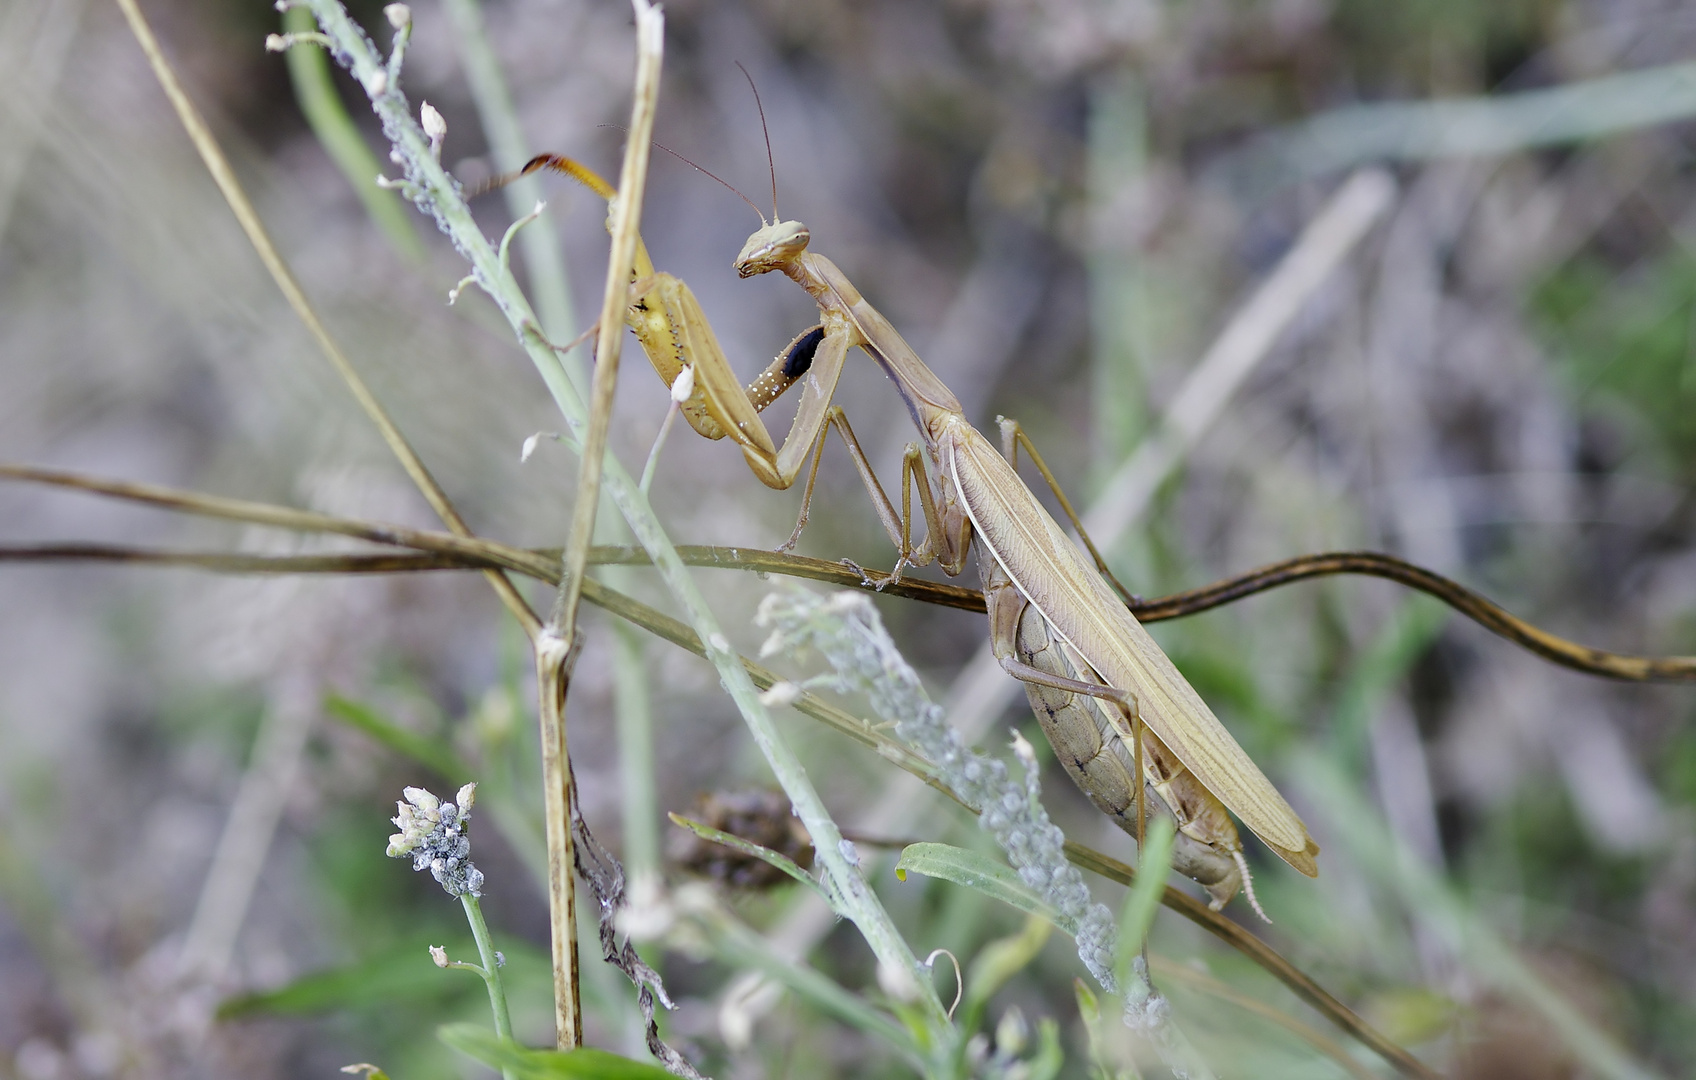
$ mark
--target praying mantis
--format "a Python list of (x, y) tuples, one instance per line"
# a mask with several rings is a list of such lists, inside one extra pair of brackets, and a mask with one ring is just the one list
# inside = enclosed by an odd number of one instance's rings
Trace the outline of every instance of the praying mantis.
[[(695, 296), (681, 279), (656, 270), (639, 240), (626, 319), (662, 380), (676, 389), (681, 411), (700, 435), (735, 439), (755, 476), (772, 488), (789, 489), (812, 458), (791, 548), (805, 526), (826, 436), (837, 429), (899, 554), (893, 574), (934, 562), (950, 577), (960, 574), (975, 540), (995, 651), (1002, 668), (1023, 682), (1036, 714), (1068, 773), (1088, 797), (1140, 842), (1148, 790), (1179, 825), (1176, 866), (1205, 886), (1218, 910), (1244, 885), (1257, 911), (1240, 840), (1227, 809), (1292, 867), (1316, 877), (1318, 849), (1301, 820), (1107, 584), (1105, 564), (1026, 435), (1006, 420), (1001, 451), (967, 421), (959, 401), (829, 259), (808, 250), (810, 231), (798, 221), (779, 221), (775, 213), (749, 239), (733, 264), (740, 278), (781, 271), (807, 292), (819, 308), (820, 324), (801, 333), (745, 389), (736, 378)], [(830, 403), (850, 348), (869, 354), (895, 384), (923, 440), (907, 446), (903, 459), (899, 513), (878, 481), (841, 408)], [(1014, 465), (1019, 444), (1031, 454), (1094, 558), (1090, 564), (1020, 478)], [(519, 175), (545, 169), (566, 173), (609, 201), (618, 193), (590, 169), (559, 155), (539, 155)], [(781, 446), (775, 443), (759, 414), (798, 381), (803, 385), (796, 417)], [(927, 531), (922, 544), (914, 545), (911, 495), (916, 488)]]

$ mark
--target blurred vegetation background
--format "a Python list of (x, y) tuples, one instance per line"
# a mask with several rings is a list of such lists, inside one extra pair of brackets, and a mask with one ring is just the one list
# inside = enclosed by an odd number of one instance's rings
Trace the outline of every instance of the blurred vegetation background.
[[(1320, 289), (1108, 556), (1123, 580), (1148, 597), (1308, 551), (1388, 550), (1464, 582), (1552, 632), (1621, 652), (1696, 654), (1696, 127), (1696, 10), (1664, 0), (926, 0), (674, 2), (658, 138), (766, 205), (771, 197), (760, 119), (736, 61), (759, 83), (775, 159), (778, 204), (902, 331), (987, 431), (998, 412), (1021, 420), (1074, 496), (1086, 504), (1155, 426), (1197, 360), (1353, 167), (1385, 165), (1399, 185), (1386, 217)], [(429, 965), (425, 942), (469, 953), (469, 936), (433, 883), (380, 856), (401, 784), (448, 782), (348, 721), (360, 715), (447, 743), (521, 795), (536, 785), (527, 649), (476, 575), (270, 581), (79, 565), (0, 567), (0, 1077), (318, 1075), (366, 1059), (403, 1078), (458, 1075), (469, 1067), (433, 1043), (434, 1024), (484, 1008), (476, 980)], [(1155, 629), (1156, 636), (1305, 817), (1325, 851), (1314, 883), (1249, 845), (1275, 946), (1393, 1037), (1454, 1077), (1676, 1076), (1696, 1071), (1696, 704), (1690, 689), (1612, 684), (1552, 667), (1388, 583), (1332, 578)], [(0, 457), (429, 527), (432, 519), (273, 288), (191, 149), (115, 7), (87, 0), (0, 2)], [(285, 61), (261, 47), (280, 19), (268, 4), (190, 1), (147, 10), (308, 292), (476, 530), (517, 544), (562, 544), (576, 461), (549, 441), (521, 465), (519, 444), (561, 422), (484, 298), (443, 303), (463, 265), (422, 218), (382, 229), (304, 121)], [(708, 666), (661, 643), (617, 635), (598, 614), (569, 701), (572, 747), (587, 820), (618, 851), (627, 844), (615, 706), (653, 711), (659, 810), (686, 810), (699, 791), (771, 783)], [(615, 172), (633, 51), (628, 6), (614, 0), (499, 0), (483, 16), (529, 143)], [(736, 197), (671, 157), (655, 156), (643, 229), (657, 264), (689, 281), (745, 378), (814, 317), (786, 280), (737, 281), (729, 265), (755, 221)], [(751, 1046), (725, 1043), (717, 1012), (728, 969), (667, 956), (674, 1038), (717, 1076), (874, 1076), (893, 1067), (858, 1035), (791, 1001), (763, 1016)], [(760, 487), (734, 448), (674, 432), (653, 495), (678, 541), (773, 547), (787, 535), (800, 499)], [(0, 486), (0, 537), (297, 552), (305, 541), (11, 484)], [(490, 917), (519, 983), (512, 997), (526, 1038), (547, 1041), (546, 910), (531, 821), (477, 828)], [(405, 89), (447, 117), (446, 160), (468, 181), (517, 163), (490, 160), (451, 10), (419, 0)], [(1170, 983), (1180, 1015), (1223, 1075), (1341, 1076), (1276, 1025)], [(917, 949), (971, 954), (1020, 919), (952, 886), (894, 879), (875, 879)], [(547, 329), (567, 341), (592, 317), (605, 257), (604, 208), (591, 194), (551, 180), (540, 230), (560, 244), (578, 302)], [(803, 553), (887, 568), (893, 557), (845, 455), (832, 443)], [(886, 765), (792, 715), (784, 720), (843, 826), (872, 820), (898, 782)], [(985, 636), (981, 618), (883, 597), (879, 610), (941, 701)], [(913, 429), (876, 367), (853, 360), (839, 396), (888, 484)], [(1072, 950), (1056, 939), (991, 1009), (1057, 1019), (1082, 1075)], [(1317, 1026), (1324, 1023), (1236, 954), (1164, 915), (1153, 948)], [(664, 417), (665, 388), (630, 354), (612, 444), (638, 468)], [(591, 1042), (639, 1054), (628, 986), (588, 956)], [(1128, 858), (1129, 844), (1050, 764), (1044, 791), (1070, 836)], [(745, 653), (763, 581), (699, 572)], [(811, 960), (852, 988), (875, 983), (858, 937), (839, 928)], [(934, 800), (890, 837), (969, 841), (970, 819)], [(755, 925), (777, 925), (804, 897), (780, 891), (735, 900)], [(1463, 118), (1404, 106), (1467, 102), (1496, 141), (1464, 146)], [(1039, 738), (1022, 701), (991, 723), (983, 744), (1001, 753), (1009, 724)], [(387, 156), (362, 97), (335, 76), (378, 161)], [(511, 219), (494, 196), (478, 204), (492, 236)], [(642, 571), (618, 584), (663, 603)], [(379, 4), (353, 12), (386, 41)], [(186, 948), (202, 978), (175, 976)]]

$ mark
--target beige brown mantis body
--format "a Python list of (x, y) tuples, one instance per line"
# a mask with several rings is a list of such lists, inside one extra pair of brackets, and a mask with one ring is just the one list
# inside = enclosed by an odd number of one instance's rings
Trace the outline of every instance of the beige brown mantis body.
[[(1147, 811), (1164, 812), (1175, 824), (1172, 868), (1200, 883), (1210, 896), (1210, 906), (1218, 911), (1243, 888), (1255, 910), (1265, 918), (1255, 895), (1237, 830), (1226, 809), (1146, 727), (1140, 735), (1141, 763), (1136, 760), (1135, 716), (1116, 702), (1097, 698), (1088, 687), (1099, 684), (1080, 655), (1050, 627), (993, 560), (984, 560), (982, 568), (996, 654), (1002, 660), (1010, 658), (1049, 677), (1047, 682), (1025, 679), (1027, 698), (1060, 763), (1093, 804), (1133, 838), (1142, 836)], [(1134, 777), (1143, 775), (1143, 791), (1139, 794)]]
[[(802, 334), (744, 391), (734, 376), (694, 297), (679, 279), (655, 271), (644, 249), (639, 250), (627, 320), (668, 386), (691, 366), (695, 385), (682, 410), (701, 435), (735, 437), (756, 476), (773, 488), (791, 487), (810, 451), (814, 460), (793, 541), (804, 525), (825, 435), (833, 425), (844, 438), (886, 530), (901, 552), (894, 572), (935, 561), (951, 576), (961, 573), (972, 541), (978, 541), (997, 655), (1005, 669), (1032, 688), (1032, 702), (1074, 781), (1133, 836), (1142, 810), (1127, 822), (1125, 794), (1137, 802), (1136, 761), (1191, 843), (1189, 873), (1202, 877), (1218, 907), (1235, 893), (1242, 861), (1240, 843), (1224, 806), (1290, 865), (1313, 877), (1318, 849), (1299, 818), (1020, 479), (1006, 456), (966, 420), (958, 400), (831, 261), (807, 250), (809, 232), (799, 221), (766, 224), (747, 241), (734, 266), (741, 277), (781, 271), (808, 292), (820, 309), (821, 325)], [(907, 447), (902, 470), (902, 508), (898, 513), (873, 474), (840, 408), (829, 405), (848, 350), (857, 346), (873, 358), (896, 385), (923, 439)], [(758, 414), (797, 380), (803, 384), (796, 419), (781, 448), (776, 447)], [(617, 193), (577, 163), (547, 154), (525, 166), (565, 171), (609, 199)], [(923, 544), (913, 545), (910, 494), (916, 486), (927, 528)], [(1136, 738), (1143, 724), (1154, 738)]]

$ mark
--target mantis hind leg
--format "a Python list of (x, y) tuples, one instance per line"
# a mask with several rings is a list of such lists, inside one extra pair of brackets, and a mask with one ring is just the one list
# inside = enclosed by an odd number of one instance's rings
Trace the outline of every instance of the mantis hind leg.
[(1002, 454), (1017, 469), (1018, 448), (1022, 446), (1059, 502), (1063, 511), (1093, 560), (1098, 571), (1120, 596), (1128, 606), (1134, 606), (1139, 601), (1114, 576), (1064, 491), (1026, 433), (1017, 421), (1004, 417), (997, 417), (1003, 439)]

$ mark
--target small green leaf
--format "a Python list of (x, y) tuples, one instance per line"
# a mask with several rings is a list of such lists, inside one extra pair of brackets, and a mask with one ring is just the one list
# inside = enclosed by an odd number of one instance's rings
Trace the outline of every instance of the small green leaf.
[(451, 1024), (438, 1029), (438, 1036), (443, 1043), (497, 1069), (508, 1070), (524, 1080), (672, 1080), (672, 1074), (657, 1065), (637, 1061), (597, 1049), (581, 1048), (571, 1051), (529, 1049), (501, 1038), (489, 1030), (474, 1024)]
[(1087, 1033), (1090, 1065), (1087, 1075), (1090, 1080), (1136, 1080), (1137, 1074), (1130, 1068), (1115, 1068), (1109, 1064), (1109, 1042), (1103, 1027), (1100, 1003), (1093, 989), (1080, 979), (1074, 978), (1074, 988), (1080, 1015)]
[(905, 881), (905, 873), (909, 871), (944, 880), (976, 890), (1028, 914), (1039, 916), (1071, 932), (1059, 914), (1020, 879), (1010, 867), (988, 856), (947, 844), (926, 842), (909, 845), (903, 851), (896, 868), (897, 875)]

